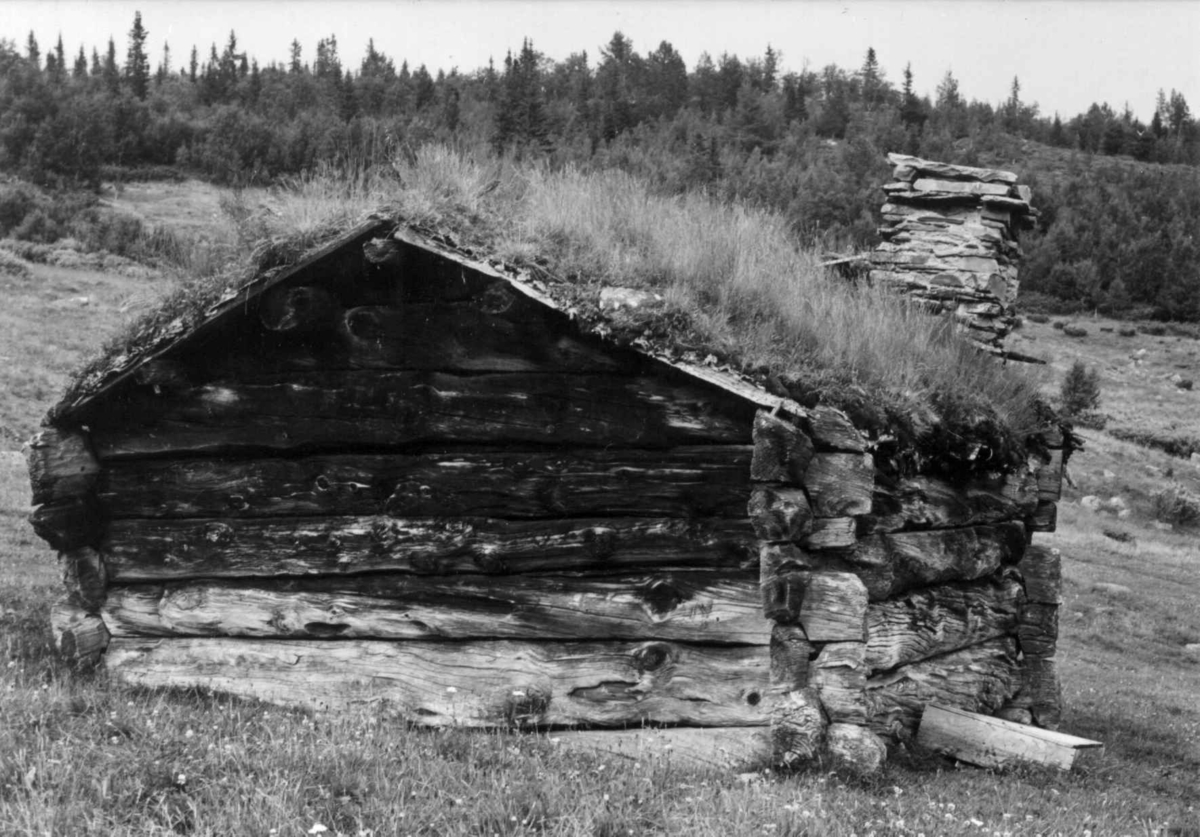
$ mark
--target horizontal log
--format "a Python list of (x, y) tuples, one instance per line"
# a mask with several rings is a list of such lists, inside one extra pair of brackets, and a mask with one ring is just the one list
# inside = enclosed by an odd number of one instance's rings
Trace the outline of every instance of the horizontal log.
[(1026, 540), (1024, 526), (1017, 521), (987, 526), (875, 535), (860, 539), (852, 555), (847, 559), (866, 586), (872, 601), (884, 600), (910, 589), (951, 581), (974, 580), (991, 574), (1003, 564), (1016, 563), (1024, 551)]
[(1067, 770), (1096, 762), (1103, 754), (1103, 743), (1019, 724), (955, 708), (930, 705), (925, 710), (915, 742), (920, 746), (981, 767), (1000, 768), (1020, 764), (1044, 765)]
[(771, 629), (770, 650), (770, 681), (773, 692), (786, 692), (802, 689), (808, 686), (810, 662), (814, 650), (802, 628), (792, 625), (775, 624)]
[(114, 582), (165, 581), (202, 577), (238, 578), (296, 575), (336, 575), (388, 570), (437, 575), (459, 572), (497, 574), (537, 572), (587, 572), (607, 574), (653, 569), (755, 568), (758, 550), (748, 520), (692, 520), (652, 518), (605, 518), (523, 521), (465, 518), (452, 519), (422, 518), (348, 517), (344, 518), (294, 518), (159, 520), (116, 520), (111, 523), (102, 544)]
[(1030, 602), (1021, 607), (1017, 631), (1022, 652), (1026, 657), (1051, 658), (1056, 652), (1059, 624), (1059, 607), (1055, 604), (1045, 604)]
[(119, 585), (111, 587), (102, 612), (111, 632), (117, 636), (229, 636), (262, 638), (343, 639), (654, 639), (733, 644), (769, 644), (771, 625), (761, 614), (757, 573), (726, 574), (709, 572), (594, 578), (524, 576), (503, 577), (462, 575), (439, 577), (386, 574), (346, 577), (245, 581), (200, 580), (159, 585)]
[(809, 419), (811, 435), (822, 447), (836, 451), (841, 451), (861, 453), (867, 451), (868, 439), (853, 423), (847, 415), (839, 410), (822, 405), (814, 408), (811, 412)]
[(761, 540), (772, 541), (789, 541), (800, 540), (813, 529), (813, 515), (804, 489), (759, 484), (753, 488), (748, 505), (748, 512), (757, 537)]
[(761, 409), (755, 416), (752, 432), (754, 451), (751, 466), (751, 478), (756, 481), (788, 483), (803, 486), (805, 474), (813, 456), (814, 448), (812, 441), (805, 433), (794, 425)]
[(56, 550), (67, 551), (95, 545), (103, 534), (105, 518), (100, 504), (93, 493), (54, 501), (37, 507), (30, 513), (29, 521), (36, 534)]
[(1027, 519), (1027, 526), (1031, 532), (1055, 532), (1057, 527), (1057, 505), (1055, 501), (1049, 500), (1040, 500), (1036, 510)]
[(1060, 550), (1041, 545), (1029, 545), (1017, 566), (1023, 578), (1026, 597), (1031, 602), (1053, 605), (1061, 604), (1062, 574)]
[(68, 500), (87, 495), (93, 490), (100, 468), (87, 437), (81, 431), (44, 428), (30, 440), (26, 455), (32, 493), (32, 505), (38, 505)]
[(773, 758), (775, 764), (785, 767), (796, 767), (811, 763), (823, 755), (828, 722), (823, 712), (815, 689), (807, 688), (771, 694), (769, 702)]
[(110, 578), (110, 570), (105, 556), (90, 547), (81, 548), (59, 552), (58, 559), (63, 584), (70, 603), (88, 612), (96, 612), (104, 602)]
[(109, 517), (244, 517), (310, 515), (360, 515), (532, 517), (611, 516), (746, 517), (751, 447), (714, 445), (672, 448), (665, 451), (585, 449), (523, 452), (506, 449), (420, 454), (370, 454), (251, 459), (116, 460), (109, 464), (96, 492)]
[(743, 727), (648, 728), (625, 730), (579, 730), (557, 731), (548, 734), (548, 739), (554, 747), (608, 757), (622, 758), (638, 764), (671, 764), (690, 769), (716, 770), (724, 773), (756, 771), (771, 765), (771, 727)]
[(857, 542), (857, 520), (852, 517), (836, 517), (832, 518), (814, 518), (812, 522), (812, 531), (800, 539), (800, 545), (809, 550), (846, 549), (854, 546)]
[(896, 480), (877, 478), (873, 497), (871, 515), (863, 521), (864, 533), (893, 532), (908, 528), (931, 529), (955, 528), (1022, 519), (1036, 510), (1038, 499), (1038, 486), (1030, 469), (1021, 469), (1006, 477), (979, 479), (959, 484), (933, 477), (921, 476)]
[[(332, 356), (315, 362), (358, 368), (493, 372), (632, 372), (639, 366), (635, 357), (584, 339), (566, 325), (567, 321), (535, 303), (510, 295), (497, 305), (495, 293), (468, 303), (406, 304), (399, 308), (372, 306), (352, 308), (345, 313), (340, 327), (341, 346), (321, 348)], [(311, 362), (303, 356), (297, 360)]]
[(594, 446), (667, 447), (692, 443), (749, 444), (754, 407), (708, 388), (638, 376), (507, 374), (460, 376), (434, 372), (337, 373), (295, 373), (287, 383), (253, 384), (209, 384), (159, 398), (148, 392), (134, 392), (121, 407), (96, 418), (92, 439), (100, 459), (182, 453), (228, 453), (232, 451), (401, 446), (424, 442), (573, 444)]
[(833, 723), (865, 724), (868, 720), (864, 692), (867, 676), (865, 660), (866, 646), (864, 642), (832, 642), (824, 645), (811, 667), (809, 683), (816, 690), (827, 718)]
[(867, 638), (866, 665), (873, 672), (883, 671), (974, 645), (997, 637), (1015, 634), (1024, 595), (1020, 584), (1012, 577), (974, 582), (947, 584), (910, 591), (888, 601), (873, 603), (867, 609)]
[(1062, 690), (1055, 659), (1026, 656), (1021, 663), (1019, 693), (1012, 700), (1012, 705), (1029, 709), (1034, 722), (1039, 726), (1050, 729), (1056, 729), (1060, 723), (1062, 710)]
[(870, 776), (881, 770), (887, 756), (887, 745), (870, 730), (855, 723), (831, 723), (827, 731), (826, 745), (832, 768), (836, 771), (862, 776)]
[(868, 679), (865, 694), (870, 721), (868, 727), (887, 741), (908, 741), (915, 733), (925, 706), (934, 703), (991, 714), (1002, 706), (1017, 690), (1019, 679), (1015, 642), (1010, 638), (998, 638), (948, 654), (903, 667)]
[(798, 571), (763, 579), (764, 614), (769, 618), (784, 624), (797, 624), (802, 626), (808, 639), (814, 642), (837, 641), (860, 641), (864, 640), (867, 593), (861, 581), (851, 573)]
[(823, 453), (814, 455), (805, 477), (804, 483), (816, 517), (843, 517), (870, 514), (872, 506), (872, 496), (874, 489), (874, 464), (871, 454), (837, 453)]
[(323, 641), (210, 638), (146, 640), (114, 637), (105, 656), (106, 669), (121, 683), (148, 688), (197, 687), (284, 705), (336, 711), (367, 704), (414, 724), (433, 726), (532, 728), (547, 726), (633, 726), (650, 723), (714, 726), (759, 726), (768, 722), (762, 699), (768, 684), (768, 652), (761, 646), (711, 648), (654, 641), (637, 643), (532, 642), (500, 641), (470, 642), (342, 640)]
[(337, 305), (328, 291), (318, 286), (301, 285), (276, 287), (263, 294), (259, 304), (259, 319), (263, 326), (270, 331), (290, 333), (303, 333), (323, 330), (332, 326), (337, 312)]
[(1061, 491), (1063, 464), (1063, 451), (1059, 449), (1052, 449), (1047, 451), (1047, 460), (1040, 464), (1037, 474), (1037, 486), (1039, 499), (1046, 501), (1056, 501), (1060, 499)]
[(74, 665), (91, 666), (97, 662), (109, 642), (109, 634), (100, 616), (87, 610), (75, 602), (69, 596), (58, 600), (51, 606), (50, 615), (51, 633), (54, 647), (65, 660)]

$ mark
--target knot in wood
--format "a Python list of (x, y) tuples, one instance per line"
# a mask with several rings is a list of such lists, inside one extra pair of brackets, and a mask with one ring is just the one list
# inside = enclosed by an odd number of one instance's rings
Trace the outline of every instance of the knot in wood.
[(648, 584), (643, 590), (642, 596), (654, 614), (661, 616), (671, 613), (684, 601), (688, 598), (685, 594), (669, 581), (664, 579), (656, 579)]
[(234, 530), (229, 525), (222, 523), (208, 523), (203, 530), (203, 536), (204, 540), (211, 544), (216, 545), (223, 546), (231, 544), (235, 539)]
[(639, 673), (644, 673), (657, 671), (670, 661), (672, 654), (672, 650), (670, 646), (664, 643), (649, 643), (637, 649), (634, 653), (634, 662)]
[(497, 282), (492, 284), (481, 294), (476, 297), (476, 304), (479, 309), (489, 314), (501, 314), (507, 312), (518, 300), (517, 295), (510, 290), (505, 283)]

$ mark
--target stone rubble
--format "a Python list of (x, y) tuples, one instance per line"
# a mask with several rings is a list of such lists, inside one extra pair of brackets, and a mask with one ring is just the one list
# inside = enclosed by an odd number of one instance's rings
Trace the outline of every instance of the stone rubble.
[(935, 313), (949, 312), (975, 342), (992, 352), (1002, 351), (1004, 337), (1012, 330), (1015, 318), (1013, 306), (1018, 292), (1019, 229), (1034, 227), (1039, 212), (1030, 205), (1031, 189), (1016, 183), (1017, 175), (1010, 172), (948, 164), (899, 154), (887, 155), (894, 167), (894, 181), (883, 186), (888, 199), (881, 209), (884, 223), (878, 230), (884, 240), (869, 256), (871, 282), (900, 287)]

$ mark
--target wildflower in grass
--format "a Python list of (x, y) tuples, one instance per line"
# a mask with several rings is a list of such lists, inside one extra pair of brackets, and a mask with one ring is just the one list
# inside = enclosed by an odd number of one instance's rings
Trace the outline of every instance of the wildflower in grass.
[(319, 823), (314, 823), (307, 833), (311, 835), (321, 834), (327, 832), (328, 828), (322, 824), (318, 822)]
[(448, 686), (447, 688), (446, 686), (446, 692), (450, 694), (454, 694), (458, 692), (457, 691), (456, 687), (452, 686)]

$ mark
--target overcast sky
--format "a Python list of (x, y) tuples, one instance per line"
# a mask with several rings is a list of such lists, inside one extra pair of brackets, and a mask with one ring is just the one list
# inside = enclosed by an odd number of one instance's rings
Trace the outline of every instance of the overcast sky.
[(44, 51), (61, 35), (72, 57), (81, 44), (102, 49), (112, 35), (122, 60), (133, 13), (140, 9), (149, 35), (152, 63), (157, 66), (164, 40), (170, 42), (175, 68), (185, 62), (193, 44), (205, 60), (211, 42), (221, 47), (233, 28), (242, 47), (263, 64), (285, 60), (291, 39), (301, 40), (304, 60), (312, 60), (318, 38), (336, 35), (343, 64), (356, 70), (369, 38), (397, 62), (468, 72), (484, 65), (490, 56), (501, 66), (506, 50), (519, 50), (523, 37), (531, 37), (537, 50), (556, 60), (585, 49), (593, 61), (616, 29), (625, 32), (641, 55), (667, 39), (683, 56), (690, 71), (701, 53), (760, 56), (769, 44), (782, 53), (784, 70), (816, 69), (832, 62), (850, 70), (860, 66), (868, 47), (873, 46), (889, 79), (898, 84), (905, 64), (911, 62), (918, 91), (931, 94), (948, 69), (954, 73), (964, 96), (995, 103), (1007, 98), (1013, 76), (1020, 78), (1023, 101), (1040, 103), (1042, 114), (1075, 115), (1094, 102), (1108, 101), (1118, 112), (1127, 101), (1137, 116), (1148, 122), (1158, 88), (1182, 91), (1195, 115), (1200, 112), (1200, 0), (908, 0), (739, 0), (389, 0), (189, 0), (175, 3), (164, 0), (1, 0), (0, 33), (23, 49), (27, 32), (34, 31)]

